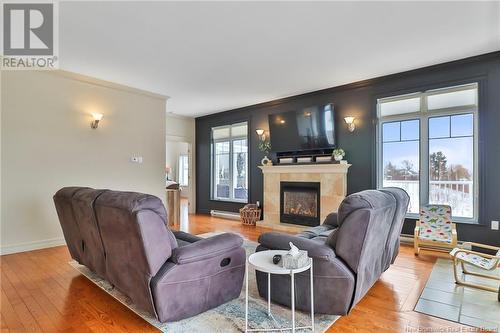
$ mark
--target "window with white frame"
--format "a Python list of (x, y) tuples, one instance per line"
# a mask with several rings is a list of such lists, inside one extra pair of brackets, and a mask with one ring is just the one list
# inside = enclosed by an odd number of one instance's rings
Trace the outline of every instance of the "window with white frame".
[(454, 220), (460, 222), (477, 222), (478, 200), (478, 151), (477, 146), (478, 138), (478, 84), (465, 85), (379, 99), (377, 103), (378, 117), (377, 178), (379, 187), (399, 187), (405, 189), (410, 196), (408, 215), (415, 216), (419, 213), (419, 206), (426, 204), (447, 204), (451, 206)]
[(179, 173), (178, 177), (180, 186), (185, 186), (185, 187), (189, 186), (189, 166), (188, 155), (186, 154), (180, 154), (179, 157), (178, 173)]
[(212, 199), (217, 200), (244, 202), (248, 202), (248, 143), (247, 136), (248, 132), (247, 121), (226, 126), (212, 128)]

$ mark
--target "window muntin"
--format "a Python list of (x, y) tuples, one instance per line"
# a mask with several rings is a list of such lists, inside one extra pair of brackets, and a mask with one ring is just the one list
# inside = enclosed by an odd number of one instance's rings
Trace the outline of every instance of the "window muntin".
[(248, 131), (247, 122), (220, 127), (212, 128), (212, 200), (218, 200), (244, 202), (248, 202), (248, 144), (247, 135)]
[(405, 189), (410, 196), (410, 202), (408, 211), (411, 213), (419, 213), (419, 195), (420, 191), (419, 178), (420, 171), (419, 144), (419, 120), (402, 121), (388, 122), (382, 124), (382, 133), (383, 141), (382, 145), (383, 169), (383, 176), (382, 187), (399, 187)]
[[(453, 220), (461, 222), (477, 222), (478, 193), (477, 112), (477, 83), (462, 86), (440, 89), (408, 95), (379, 99), (377, 105), (379, 121), (378, 130), (378, 174), (377, 178), (379, 186), (397, 186), (406, 189), (411, 196), (409, 214), (414, 218), (419, 211), (414, 208), (417, 202), (421, 205), (428, 203), (448, 204), (452, 206)], [(402, 184), (395, 184), (394, 175), (401, 179), (400, 168), (413, 172), (417, 169), (413, 164), (412, 170), (408, 164), (402, 165), (402, 155), (415, 165), (415, 154), (418, 154), (418, 195), (414, 185), (410, 185), (412, 180), (402, 180)], [(416, 98), (420, 101), (418, 110), (410, 113), (408, 105), (416, 103)], [(390, 112), (384, 111), (384, 105), (392, 102)], [(409, 142), (414, 142), (411, 148)]]

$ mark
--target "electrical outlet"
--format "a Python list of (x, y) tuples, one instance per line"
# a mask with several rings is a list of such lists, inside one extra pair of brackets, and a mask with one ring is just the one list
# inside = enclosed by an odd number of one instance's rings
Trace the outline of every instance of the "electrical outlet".
[(491, 223), (491, 229), (494, 230), (499, 230), (499, 221), (492, 220)]

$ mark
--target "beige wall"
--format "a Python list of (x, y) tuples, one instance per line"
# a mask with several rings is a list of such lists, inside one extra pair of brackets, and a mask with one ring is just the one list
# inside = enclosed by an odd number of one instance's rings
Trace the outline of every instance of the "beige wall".
[[(53, 194), (62, 186), (86, 186), (146, 192), (157, 196), (164, 200), (165, 126), (166, 97), (64, 72), (7, 71), (2, 73), (1, 155), (1, 242), (2, 254), (62, 244), (62, 234), (52, 200)], [(91, 130), (90, 125), (92, 112), (104, 113), (104, 117), (97, 130)], [(130, 163), (130, 158), (134, 155), (143, 156), (143, 164)]]

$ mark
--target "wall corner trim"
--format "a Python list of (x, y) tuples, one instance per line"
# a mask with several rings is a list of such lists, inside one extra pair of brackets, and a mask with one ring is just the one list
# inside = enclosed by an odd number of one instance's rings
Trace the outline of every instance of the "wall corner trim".
[(53, 70), (44, 72), (47, 73), (58, 75), (65, 78), (74, 80), (111, 89), (119, 90), (155, 98), (167, 101), (170, 97), (169, 96), (126, 85), (93, 77), (78, 73), (62, 70)]

